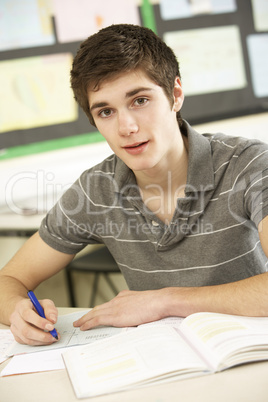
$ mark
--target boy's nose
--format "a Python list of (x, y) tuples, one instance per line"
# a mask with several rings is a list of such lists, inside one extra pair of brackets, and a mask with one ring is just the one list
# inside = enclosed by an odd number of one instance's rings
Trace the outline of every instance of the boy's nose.
[(124, 136), (128, 136), (137, 132), (138, 131), (138, 127), (137, 123), (134, 118), (130, 112), (123, 112), (119, 114), (118, 115), (118, 130), (119, 134)]

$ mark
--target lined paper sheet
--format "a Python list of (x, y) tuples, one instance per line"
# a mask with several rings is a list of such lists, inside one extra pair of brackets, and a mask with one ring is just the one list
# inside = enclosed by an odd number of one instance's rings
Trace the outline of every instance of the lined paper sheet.
[(62, 338), (57, 342), (53, 343), (52, 345), (40, 346), (34, 346), (24, 345), (14, 342), (10, 349), (8, 351), (8, 356), (20, 354), (38, 352), (52, 350), (54, 350), (68, 346), (81, 345), (91, 343), (97, 340), (103, 339), (121, 332), (124, 329), (120, 328), (110, 327), (100, 327), (96, 328), (86, 331), (82, 331), (78, 328), (73, 327), (73, 322), (75, 321), (87, 313), (87, 310), (77, 312), (65, 315), (59, 316), (55, 328)]

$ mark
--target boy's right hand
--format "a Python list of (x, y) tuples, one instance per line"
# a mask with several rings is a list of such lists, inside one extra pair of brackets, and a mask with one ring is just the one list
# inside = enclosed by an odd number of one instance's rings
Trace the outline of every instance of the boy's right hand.
[(57, 309), (52, 301), (47, 299), (40, 301), (45, 313), (46, 319), (39, 316), (35, 310), (32, 302), (28, 299), (23, 299), (17, 303), (14, 311), (10, 317), (10, 329), (15, 339), (18, 343), (30, 345), (48, 345), (57, 341), (48, 331), (54, 330), (54, 326), (57, 321), (58, 313)]

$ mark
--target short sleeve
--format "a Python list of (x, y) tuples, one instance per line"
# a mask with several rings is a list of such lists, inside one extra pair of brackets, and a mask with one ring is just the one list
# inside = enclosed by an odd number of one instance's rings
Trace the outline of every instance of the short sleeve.
[(243, 204), (245, 212), (249, 219), (258, 227), (259, 223), (268, 215), (268, 145), (260, 142), (254, 142), (244, 150), (238, 158), (236, 167), (233, 178), (234, 180), (234, 192), (237, 189), (243, 189), (242, 196), (243, 194)]

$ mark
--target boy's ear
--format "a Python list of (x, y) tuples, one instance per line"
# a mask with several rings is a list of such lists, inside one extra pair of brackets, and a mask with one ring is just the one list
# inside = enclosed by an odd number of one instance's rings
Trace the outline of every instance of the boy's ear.
[(181, 82), (179, 77), (176, 77), (174, 85), (174, 99), (173, 110), (176, 112), (180, 111), (181, 108), (183, 104), (184, 98), (184, 94), (182, 88)]

